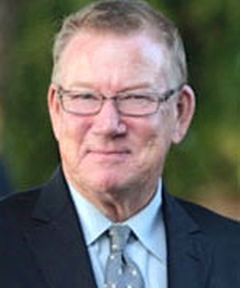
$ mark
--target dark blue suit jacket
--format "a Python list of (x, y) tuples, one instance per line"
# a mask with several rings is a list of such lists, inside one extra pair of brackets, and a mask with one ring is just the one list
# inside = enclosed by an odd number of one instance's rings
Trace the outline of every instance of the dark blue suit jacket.
[[(84, 239), (82, 230), (63, 175), (60, 168), (52, 180), (43, 187), (9, 197), (0, 203), (0, 288), (91, 288), (96, 286), (90, 260)], [(168, 257), (168, 274), (169, 288), (240, 288), (239, 278), (240, 266), (240, 231), (237, 223), (219, 216), (203, 208), (175, 198), (164, 192), (164, 215), (167, 231)]]

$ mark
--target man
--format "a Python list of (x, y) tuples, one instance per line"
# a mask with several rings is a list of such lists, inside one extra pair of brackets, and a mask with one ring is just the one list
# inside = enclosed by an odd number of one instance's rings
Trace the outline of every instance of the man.
[(54, 134), (59, 145), (61, 165), (49, 183), (37, 189), (6, 199), (0, 206), (0, 287), (53, 287), (61, 288), (94, 287), (203, 288), (240, 288), (237, 272), (239, 268), (240, 234), (237, 224), (195, 205), (173, 198), (163, 188), (162, 178), (166, 156), (171, 146), (180, 142), (188, 130), (195, 108), (194, 92), (187, 83), (187, 72), (185, 55), (181, 39), (175, 26), (163, 15), (155, 11), (145, 2), (122, 0), (107, 1), (95, 3), (66, 19), (62, 28), (56, 39), (54, 49), (54, 69), (48, 95), (48, 104)]

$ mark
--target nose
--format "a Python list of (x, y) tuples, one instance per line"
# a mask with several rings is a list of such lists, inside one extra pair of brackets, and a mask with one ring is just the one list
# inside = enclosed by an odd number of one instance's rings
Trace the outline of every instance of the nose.
[(96, 115), (94, 117), (93, 132), (96, 134), (101, 135), (107, 137), (114, 137), (121, 136), (125, 134), (127, 129), (125, 124), (122, 120), (121, 118), (122, 118), (117, 109), (116, 105), (114, 101), (108, 101), (105, 101), (102, 107), (100, 112)]

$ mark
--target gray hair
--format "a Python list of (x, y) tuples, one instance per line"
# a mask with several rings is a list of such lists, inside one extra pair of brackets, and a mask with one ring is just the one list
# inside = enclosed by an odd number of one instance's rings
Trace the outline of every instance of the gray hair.
[(68, 16), (63, 23), (62, 28), (56, 36), (53, 49), (53, 59), (54, 67), (53, 67), (52, 82), (57, 83), (61, 80), (58, 79), (60, 69), (59, 64), (61, 55), (70, 41), (78, 32), (83, 30), (87, 31), (101, 33), (99, 32), (110, 33), (115, 35), (124, 36), (144, 31), (150, 31), (160, 43), (164, 44), (170, 53), (170, 60), (171, 74), (177, 83), (185, 83), (187, 80), (187, 68), (185, 52), (182, 40), (177, 28), (164, 14), (156, 10), (146, 2), (141, 0), (105, 0), (95, 2), (78, 11)]

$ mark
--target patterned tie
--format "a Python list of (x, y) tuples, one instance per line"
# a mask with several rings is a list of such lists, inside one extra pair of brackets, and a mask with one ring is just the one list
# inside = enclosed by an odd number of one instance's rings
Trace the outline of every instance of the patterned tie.
[(127, 242), (129, 239), (131, 230), (128, 226), (114, 225), (109, 229), (110, 245), (110, 254), (107, 261), (105, 279), (105, 288), (144, 288), (144, 283), (143, 278), (139, 269), (135, 263), (127, 256), (125, 250)]

